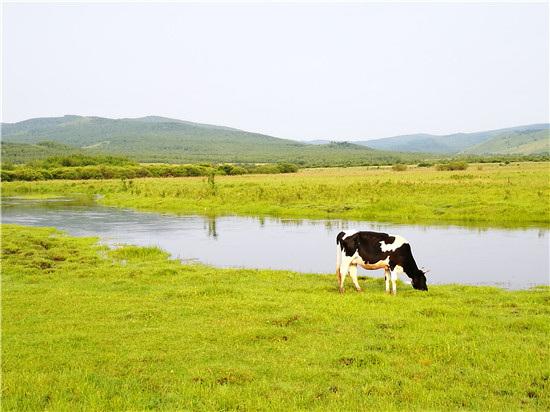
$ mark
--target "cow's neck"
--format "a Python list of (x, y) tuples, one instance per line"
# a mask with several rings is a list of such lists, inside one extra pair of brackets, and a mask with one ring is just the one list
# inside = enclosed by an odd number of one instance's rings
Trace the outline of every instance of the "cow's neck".
[(412, 257), (412, 255), (411, 254), (411, 258), (404, 266), (404, 271), (410, 278), (415, 277), (419, 270), (417, 265), (415, 261)]

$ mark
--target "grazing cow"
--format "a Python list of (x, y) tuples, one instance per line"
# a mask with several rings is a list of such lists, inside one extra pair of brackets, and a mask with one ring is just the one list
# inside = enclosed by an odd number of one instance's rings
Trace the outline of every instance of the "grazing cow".
[(383, 268), (385, 272), (386, 293), (390, 293), (390, 278), (393, 286), (393, 294), (396, 295), (397, 274), (404, 273), (410, 278), (413, 288), (426, 291), (428, 290), (426, 283), (425, 271), (418, 268), (413, 257), (409, 243), (402, 236), (366, 231), (345, 231), (338, 234), (336, 239), (337, 247), (337, 267), (336, 271), (340, 292), (344, 292), (344, 280), (348, 272), (358, 292), (362, 292), (357, 280), (357, 265), (369, 270)]

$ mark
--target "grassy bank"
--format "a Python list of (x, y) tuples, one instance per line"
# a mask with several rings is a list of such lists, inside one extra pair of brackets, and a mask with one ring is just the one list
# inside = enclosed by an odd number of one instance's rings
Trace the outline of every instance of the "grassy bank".
[(292, 175), (218, 176), (211, 178), (177, 178), (95, 181), (6, 182), (2, 186), (3, 193), (31, 195), (45, 193), (99, 193), (105, 195), (101, 202), (111, 205), (163, 212), (211, 214), (234, 213), (245, 215), (263, 215), (318, 218), (339, 218), (410, 223), (420, 222), (431, 223), (487, 223), (495, 225), (511, 225), (532, 224), (547, 226), (550, 222), (550, 187), (548, 162), (533, 163), (472, 165), (464, 171), (437, 171), (432, 168), (416, 168), (401, 172), (386, 168), (350, 168), (308, 169)]
[(367, 278), (360, 281), (366, 293), (358, 294), (348, 284), (346, 293), (339, 295), (334, 275), (300, 274), (291, 272), (226, 269), (184, 265), (170, 260), (161, 250), (128, 246), (113, 250), (97, 245), (96, 239), (66, 237), (52, 230), (3, 225), (2, 240), (2, 410), (434, 410), (549, 410), (549, 288), (511, 292), (487, 287), (432, 286), (426, 294), (401, 284), (398, 297), (386, 296), (382, 280)]

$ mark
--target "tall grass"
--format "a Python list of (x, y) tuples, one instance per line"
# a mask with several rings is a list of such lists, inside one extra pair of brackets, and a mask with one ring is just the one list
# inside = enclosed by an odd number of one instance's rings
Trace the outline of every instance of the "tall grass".
[(302, 274), (285, 271), (219, 269), (169, 260), (161, 250), (128, 246), (112, 250), (97, 244), (97, 239), (67, 237), (53, 230), (3, 225), (2, 234), (2, 410), (7, 410), (473, 410), (548, 410), (550, 406), (549, 376), (550, 290), (546, 288), (511, 292), (487, 287), (432, 286), (426, 294), (401, 285), (399, 296), (386, 296), (382, 279), (362, 278), (363, 295), (350, 289), (339, 295), (334, 275)]
[(550, 222), (550, 187), (548, 162), (502, 165), (471, 165), (468, 170), (438, 171), (433, 169), (419, 168), (396, 172), (389, 168), (353, 168), (309, 169), (293, 175), (247, 176), (213, 176), (209, 178), (178, 178), (98, 181), (12, 182), (2, 183), (2, 193), (22, 193), (27, 194), (81, 192), (103, 194), (102, 204), (165, 212), (210, 214), (231, 213), (246, 215), (264, 215), (318, 218), (340, 218), (408, 223), (424, 222), (429, 223), (487, 223), (495, 225), (534, 224), (547, 227)]

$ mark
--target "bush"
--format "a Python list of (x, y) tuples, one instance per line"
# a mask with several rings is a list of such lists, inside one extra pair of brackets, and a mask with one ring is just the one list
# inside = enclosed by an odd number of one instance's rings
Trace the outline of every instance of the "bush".
[(58, 156), (51, 156), (42, 161), (34, 162), (36, 166), (47, 168), (70, 167), (103, 165), (118, 166), (134, 166), (138, 164), (136, 162), (124, 157), (108, 156), (90, 156), (79, 154), (72, 154), (74, 155)]
[(6, 182), (12, 181), (12, 173), (6, 170), (1, 170), (1, 178), (0, 180)]
[(286, 164), (280, 164), (276, 167), (278, 168), (280, 173), (296, 173), (298, 170), (298, 166), (297, 166), (293, 164), (288, 164), (284, 163)]
[(281, 172), (277, 166), (269, 165), (261, 165), (263, 166), (259, 166), (252, 170), (252, 173), (261, 174), (277, 174)]
[(454, 161), (456, 162), (452, 162), (444, 164), (440, 164), (436, 165), (436, 170), (441, 171), (466, 170), (469, 166), (468, 162), (464, 161)]
[(407, 169), (407, 165), (399, 163), (393, 165), (392, 168), (395, 171), (406, 171)]
[(190, 177), (205, 176), (210, 174), (214, 172), (212, 166), (192, 165), (187, 165), (186, 167), (185, 165), (186, 171), (186, 176)]
[(189, 172), (187, 167), (182, 165), (178, 166), (175, 166), (170, 168), (169, 172), (171, 176), (178, 177), (184, 177), (189, 176)]
[(41, 170), (34, 169), (30, 168), (19, 168), (11, 172), (12, 181), (13, 180), (28, 181), (45, 180), (45, 177)]
[(137, 177), (140, 178), (147, 177), (151, 177), (151, 173), (149, 171), (146, 167), (137, 166), (133, 166), (132, 169)]
[(245, 168), (238, 166), (237, 166), (233, 168), (230, 173), (232, 175), (243, 175), (248, 173), (248, 172)]
[(87, 180), (92, 179), (101, 179), (103, 178), (103, 174), (101, 169), (97, 166), (83, 166), (85, 167), (80, 167), (76, 168), (77, 172), (79, 175), (79, 179), (83, 179)]
[(147, 167), (152, 177), (166, 177), (170, 176), (169, 166), (163, 165), (151, 165)]
[(104, 172), (104, 178), (119, 178), (132, 179), (138, 176), (134, 167), (112, 166), (110, 167), (105, 167)]
[(52, 178), (55, 179), (78, 180), (79, 179), (79, 175), (75, 168), (57, 168), (51, 170)]
[(223, 175), (230, 175), (232, 171), (234, 168), (234, 166), (229, 164), (224, 164), (219, 166), (218, 167), (218, 174)]
[[(214, 174), (223, 175), (241, 175), (249, 173), (275, 174), (280, 173), (294, 173), (298, 171), (298, 166), (291, 164), (267, 165), (256, 166), (250, 165), (246, 167), (224, 164), (217, 166), (207, 163), (191, 165), (176, 165), (156, 164), (140, 166), (136, 165), (123, 165), (105, 164), (81, 166), (62, 166), (52, 167), (56, 162), (49, 162), (46, 168), (41, 167), (39, 163), (35, 163), (26, 166), (14, 167), (8, 164), (2, 171), (2, 180), (6, 181), (19, 180), (27, 181), (57, 179), (77, 180), (98, 179), (130, 179), (144, 177), (188, 177), (209, 176)], [(68, 165), (78, 160), (87, 160), (67, 156), (52, 159)], [(106, 158), (112, 163), (116, 163), (117, 158)]]

